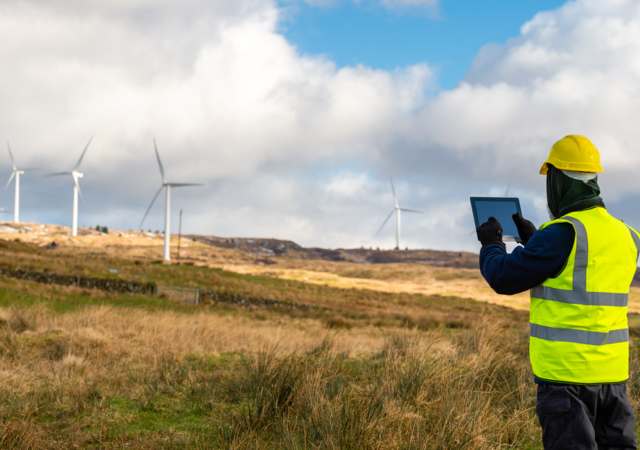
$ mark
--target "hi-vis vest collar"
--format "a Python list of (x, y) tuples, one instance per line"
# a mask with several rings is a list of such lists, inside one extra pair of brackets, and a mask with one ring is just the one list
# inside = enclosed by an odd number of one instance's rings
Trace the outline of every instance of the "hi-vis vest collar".
[(629, 287), (636, 269), (640, 248), (640, 238), (636, 232), (608, 214), (604, 208), (594, 208), (589, 210), (569, 214), (559, 219), (543, 225), (540, 229), (555, 223), (570, 223), (575, 231), (574, 246), (565, 267), (558, 277), (549, 279), (531, 291), (530, 352), (534, 375), (546, 380), (580, 384), (593, 384), (623, 382), (628, 378), (628, 349), (629, 333), (626, 319)]

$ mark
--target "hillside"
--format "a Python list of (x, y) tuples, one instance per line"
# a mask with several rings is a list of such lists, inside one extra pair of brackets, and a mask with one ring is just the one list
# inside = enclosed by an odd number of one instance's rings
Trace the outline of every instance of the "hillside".
[[(3, 388), (0, 410), (0, 449), (196, 448), (249, 449), (351, 448), (376, 449), (438, 448), (443, 450), (501, 448), (538, 449), (539, 431), (534, 418), (535, 390), (528, 361), (526, 296), (502, 297), (494, 295), (475, 268), (459, 267), (472, 261), (475, 255), (447, 252), (304, 249), (291, 242), (190, 236), (180, 241), (180, 262), (161, 262), (163, 240), (160, 234), (82, 229), (79, 237), (71, 238), (68, 228), (50, 225), (5, 224), (0, 226), (0, 378)], [(196, 288), (203, 294), (197, 306), (172, 295), (171, 287)], [(632, 346), (633, 367), (639, 364), (636, 345)], [(639, 335), (639, 323), (632, 322), (632, 335)], [(636, 293), (632, 294), (632, 309), (639, 305)], [(177, 256), (177, 239), (173, 239), (173, 254)]]
[[(382, 292), (462, 297), (528, 311), (529, 301), (528, 292), (512, 296), (501, 296), (494, 293), (480, 275), (476, 253), (426, 250), (323, 249), (302, 247), (293, 242), (273, 239), (224, 238), (209, 236), (189, 235), (182, 237), (180, 244), (180, 263), (219, 269), (247, 275), (257, 275), (321, 286)], [(78, 238), (70, 237), (70, 228), (54, 225), (0, 223), (0, 239), (20, 241), (55, 254), (102, 256), (152, 262), (162, 260), (163, 234), (112, 230), (107, 233), (81, 227)], [(630, 298), (630, 312), (640, 313), (640, 280), (637, 276)], [(178, 237), (172, 236), (172, 264), (178, 263)]]
[(377, 250), (361, 248), (357, 249), (340, 249), (304, 248), (293, 242), (273, 239), (223, 238), (209, 236), (189, 235), (185, 238), (216, 247), (240, 250), (260, 258), (286, 256), (302, 259), (313, 259), (337, 262), (349, 262), (363, 264), (408, 263), (422, 264), (439, 267), (449, 267), (473, 269), (478, 267), (478, 255), (466, 252), (457, 252), (426, 250)]

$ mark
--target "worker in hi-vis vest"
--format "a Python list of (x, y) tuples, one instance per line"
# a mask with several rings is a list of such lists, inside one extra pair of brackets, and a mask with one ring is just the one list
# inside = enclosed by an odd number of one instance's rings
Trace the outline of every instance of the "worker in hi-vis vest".
[(523, 247), (518, 246), (509, 255), (502, 240), (502, 227), (494, 217), (477, 228), (477, 235), (482, 244), (480, 255), (481, 272), (491, 287), (499, 294), (511, 295), (530, 289), (530, 359), (538, 392), (536, 410), (542, 429), (542, 439), (545, 450), (637, 450), (637, 440), (634, 434), (634, 411), (627, 398), (627, 383), (629, 376), (629, 334), (627, 318), (627, 307), (630, 285), (636, 271), (640, 247), (640, 234), (608, 213), (600, 196), (597, 173), (603, 172), (597, 148), (584, 136), (570, 135), (555, 143), (540, 171), (546, 178), (547, 201), (551, 220), (538, 228), (519, 214), (513, 216)]

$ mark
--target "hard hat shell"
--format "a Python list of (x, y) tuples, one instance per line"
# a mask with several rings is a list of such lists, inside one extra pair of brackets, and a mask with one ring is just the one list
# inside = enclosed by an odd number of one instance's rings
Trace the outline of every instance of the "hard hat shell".
[(550, 151), (546, 160), (541, 167), (540, 174), (546, 175), (548, 170), (548, 163), (559, 169), (564, 170), (583, 172), (604, 172), (600, 160), (600, 155), (598, 150), (587, 137), (577, 135), (568, 135), (554, 144)]

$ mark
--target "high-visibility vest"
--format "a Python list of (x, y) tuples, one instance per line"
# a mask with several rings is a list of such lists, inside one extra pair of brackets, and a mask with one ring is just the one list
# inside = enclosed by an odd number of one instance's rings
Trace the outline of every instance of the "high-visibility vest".
[(584, 211), (574, 212), (542, 225), (540, 229), (556, 223), (569, 223), (574, 227), (575, 233), (574, 245), (564, 268), (558, 276), (547, 280), (531, 290), (530, 319), (530, 356), (534, 375), (543, 380), (577, 384), (600, 384), (625, 382), (629, 377), (629, 334), (627, 318), (627, 308), (630, 285), (636, 271), (640, 247), (640, 234), (612, 216), (603, 207), (595, 207)]

